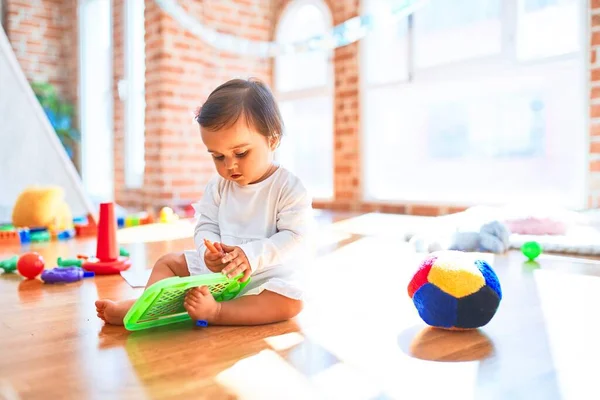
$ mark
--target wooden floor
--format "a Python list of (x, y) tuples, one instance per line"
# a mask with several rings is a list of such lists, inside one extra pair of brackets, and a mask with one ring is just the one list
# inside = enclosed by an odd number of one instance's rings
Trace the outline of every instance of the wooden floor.
[[(598, 380), (600, 369), (600, 261), (543, 255), (537, 263), (526, 263), (518, 252), (489, 258), (501, 280), (504, 298), (494, 319), (482, 329), (470, 332), (448, 332), (427, 328), (418, 316), (405, 288), (421, 256), (413, 253), (403, 241), (402, 229), (419, 221), (408, 217), (391, 216), (383, 218), (348, 220), (335, 223), (324, 218), (319, 240), (321, 247), (318, 259), (308, 272), (309, 301), (304, 312), (293, 321), (261, 327), (218, 327), (196, 328), (187, 323), (132, 334), (121, 327), (104, 326), (95, 316), (94, 301), (99, 297), (118, 299), (138, 296), (141, 289), (133, 289), (119, 276), (103, 276), (68, 285), (45, 285), (40, 280), (27, 281), (14, 274), (0, 274), (0, 399), (138, 399), (183, 398), (206, 399), (528, 399), (600, 399)], [(136, 238), (150, 237), (138, 229), (119, 232), (119, 239), (131, 252), (135, 270), (149, 268), (162, 253), (191, 247), (191, 237), (135, 244)], [(77, 240), (68, 242), (32, 245), (28, 250), (40, 251), (50, 265), (59, 256), (95, 253), (95, 240)], [(0, 246), (0, 260), (25, 249)]]

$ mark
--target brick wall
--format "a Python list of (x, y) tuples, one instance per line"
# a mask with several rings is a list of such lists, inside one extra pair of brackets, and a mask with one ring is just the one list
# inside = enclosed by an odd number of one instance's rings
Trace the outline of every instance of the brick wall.
[(591, 7), (590, 20), (591, 33), (590, 42), (590, 125), (590, 161), (589, 168), (590, 172), (589, 187), (590, 194), (588, 207), (600, 208), (600, 0), (593, 0), (589, 3)]
[[(231, 78), (256, 76), (270, 83), (271, 67), (269, 60), (265, 60), (242, 57), (217, 50), (209, 46), (184, 29), (168, 15), (152, 0), (146, 0), (145, 24), (146, 34), (146, 168), (143, 188), (139, 190), (128, 190), (124, 185), (124, 122), (123, 103), (115, 96), (115, 173), (116, 201), (124, 205), (153, 206), (188, 204), (199, 198), (208, 179), (214, 172), (214, 165), (201, 141), (197, 124), (193, 120), (193, 112), (216, 86)], [(269, 40), (272, 11), (270, 3), (260, 0), (229, 0), (216, 2), (179, 2), (197, 19), (223, 33), (233, 34), (257, 40)], [(114, 0), (115, 32), (115, 86), (123, 76), (123, 38), (122, 15), (123, 0)]]
[[(77, 0), (46, 0), (42, 1), (20, 0), (4, 0), (5, 24), (4, 28), (21, 67), (29, 81), (49, 82), (55, 86), (59, 94), (77, 107), (78, 103), (78, 41), (77, 22)], [(77, 127), (77, 115), (73, 122)], [(77, 156), (74, 163), (78, 164)]]
[(77, 24), (72, 22), (77, 20), (76, 0), (46, 0), (42, 1), (20, 0), (5, 0), (6, 23), (5, 30), (21, 66), (29, 81), (46, 81), (56, 86), (59, 93), (72, 102), (77, 102)]
[[(334, 50), (334, 91), (335, 95), (334, 108), (334, 191), (337, 207), (350, 208), (362, 201), (361, 168), (360, 114), (359, 69), (359, 58), (358, 42)], [(332, 13), (334, 26), (359, 15), (360, 0), (332, 1), (330, 5)]]

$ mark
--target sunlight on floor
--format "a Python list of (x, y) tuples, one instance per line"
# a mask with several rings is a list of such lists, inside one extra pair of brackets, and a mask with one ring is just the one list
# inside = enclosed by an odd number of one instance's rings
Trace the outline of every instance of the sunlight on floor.
[(336, 363), (312, 376), (307, 376), (298, 371), (276, 353), (270, 350), (265, 350), (260, 353), (240, 361), (217, 376), (216, 380), (241, 399), (304, 399), (313, 398), (368, 399), (382, 393), (378, 386), (369, 381), (366, 376), (356, 369), (340, 363)]
[(404, 234), (410, 234), (424, 229), (436, 220), (432, 217), (376, 213), (370, 213), (334, 223), (332, 226), (334, 230), (349, 233), (374, 236), (385, 235), (405, 238)]
[(271, 350), (264, 350), (257, 354), (237, 362), (231, 367), (218, 374), (215, 379), (221, 385), (225, 387), (240, 400), (261, 399), (304, 399), (317, 398), (307, 378), (295, 369), (276, 353)]
[[(600, 278), (591, 276), (575, 275), (540, 269), (534, 271), (534, 277), (538, 292), (540, 303), (546, 326), (546, 332), (556, 371), (556, 383), (563, 398), (573, 399), (586, 398), (600, 398), (600, 390), (597, 385), (590, 385), (589, 382), (597, 381), (600, 368), (600, 343), (598, 336), (600, 329)], [(596, 388), (595, 395), (589, 392), (592, 387)]]
[[(436, 352), (423, 353), (418, 345), (410, 351), (403, 352), (398, 343), (400, 335), (410, 327), (418, 327), (409, 333), (409, 343), (424, 336), (419, 334), (425, 327), (407, 293), (407, 284), (425, 255), (412, 252), (398, 237), (388, 236), (362, 238), (318, 259), (311, 271), (311, 297), (306, 307), (309, 311), (299, 319), (305, 338), (319, 345), (340, 360), (335, 368), (348, 368), (371, 388), (377, 388), (377, 393), (384, 393), (395, 398), (448, 398), (449, 394), (456, 395), (463, 399), (476, 399), (477, 395), (480, 360), (489, 356), (493, 351), (493, 344), (484, 334), (475, 337), (477, 344), (484, 347), (471, 359), (458, 362), (451, 361), (453, 356), (445, 346), (456, 347), (464, 344), (441, 340)], [(495, 262), (495, 255), (487, 253), (472, 253), (472, 257), (486, 260), (493, 266)], [(338, 379), (340, 373), (330, 372), (333, 366), (320, 374), (326, 376), (324, 385), (328, 384), (327, 379)], [(417, 359), (419, 355), (423, 358), (445, 358), (444, 362)]]
[(268, 338), (264, 339), (267, 344), (275, 350), (280, 351), (288, 349), (293, 347), (299, 344), (304, 341), (304, 337), (298, 332), (293, 332), (285, 334), (276, 336), (272, 336)]
[(193, 237), (194, 227), (194, 220), (188, 219), (184, 219), (169, 223), (159, 223), (130, 227), (117, 230), (117, 239), (120, 244), (137, 243), (142, 242), (146, 243), (191, 238)]
[(338, 232), (332, 229), (328, 228), (323, 228), (316, 232), (316, 237), (314, 241), (316, 243), (316, 247), (323, 247), (335, 244), (351, 238), (352, 236), (351, 234), (342, 232)]
[(584, 264), (595, 265), (600, 267), (600, 260), (594, 259), (589, 259), (577, 257), (566, 255), (546, 254), (542, 254), (536, 259), (539, 263), (544, 260), (548, 260), (557, 261), (563, 263), (567, 262), (577, 264)]
[(359, 375), (388, 395), (398, 398), (448, 398), (448, 395), (460, 393), (460, 399), (475, 399), (476, 384), (479, 366), (479, 361), (454, 362), (437, 362), (420, 360), (402, 352), (398, 346), (397, 339), (397, 333), (392, 331), (379, 332), (356, 331), (345, 329), (338, 330), (322, 328), (311, 331), (311, 340), (325, 348), (339, 359), (341, 363), (346, 364), (356, 370)]
[(366, 377), (366, 375), (344, 363), (337, 363), (328, 368), (311, 378), (313, 384), (324, 398), (329, 399), (372, 399), (379, 395), (383, 394), (381, 389)]

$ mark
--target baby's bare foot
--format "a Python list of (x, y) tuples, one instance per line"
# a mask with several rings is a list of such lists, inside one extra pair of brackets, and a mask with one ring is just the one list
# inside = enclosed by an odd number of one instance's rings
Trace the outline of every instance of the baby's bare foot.
[(184, 303), (184, 307), (192, 319), (197, 320), (204, 320), (209, 322), (213, 322), (217, 320), (220, 310), (220, 305), (214, 298), (206, 286), (192, 288), (187, 294)]
[(109, 324), (118, 325), (123, 325), (123, 319), (135, 301), (136, 300), (129, 300), (117, 302), (110, 300), (104, 299), (96, 301), (97, 316)]

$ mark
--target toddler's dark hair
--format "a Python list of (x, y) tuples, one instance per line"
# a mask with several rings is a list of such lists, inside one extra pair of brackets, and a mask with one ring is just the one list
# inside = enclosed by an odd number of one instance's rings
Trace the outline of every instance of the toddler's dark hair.
[(230, 80), (217, 87), (208, 97), (196, 117), (196, 121), (204, 128), (210, 131), (214, 131), (232, 126), (243, 115), (247, 124), (259, 133), (268, 138), (274, 137), (279, 141), (283, 133), (284, 126), (280, 111), (273, 95), (267, 85), (255, 78), (247, 79), (236, 79)]

